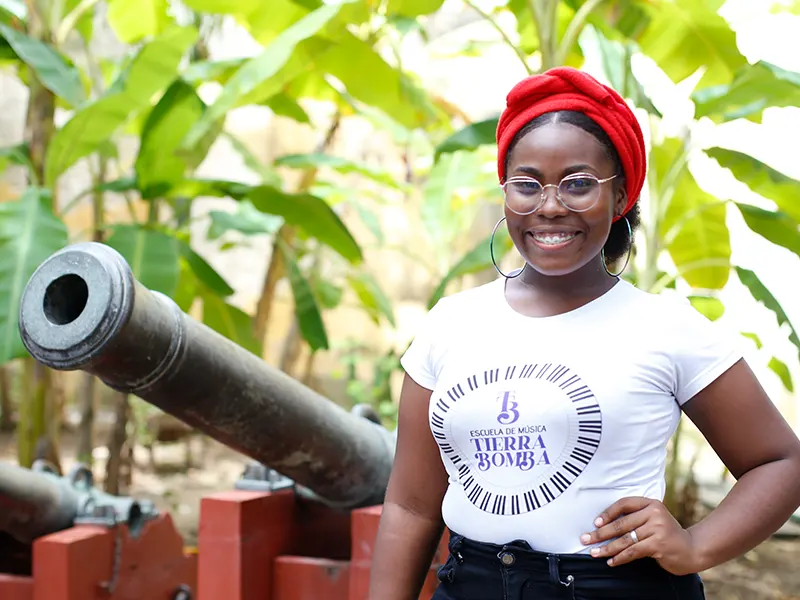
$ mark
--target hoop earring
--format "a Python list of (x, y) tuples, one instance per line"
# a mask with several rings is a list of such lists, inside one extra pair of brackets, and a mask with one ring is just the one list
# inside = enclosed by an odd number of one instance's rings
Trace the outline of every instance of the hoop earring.
[(609, 271), (607, 267), (604, 252), (604, 248), (601, 252), (601, 256), (604, 269), (609, 276), (615, 278), (620, 276), (625, 270), (628, 264), (630, 257), (632, 249), (633, 243), (633, 238), (632, 229), (629, 221), (627, 216), (622, 216), (627, 226), (629, 235), (629, 246), (625, 262), (621, 270), (615, 274), (613, 274)]
[(510, 276), (505, 274), (499, 267), (496, 262), (493, 250), (493, 243), (496, 232), (501, 223), (503, 223), (506, 219), (505, 215), (498, 221), (494, 227), (490, 240), (490, 256), (494, 267), (500, 275), (507, 279), (515, 278), (522, 274), (524, 267), (515, 275)]

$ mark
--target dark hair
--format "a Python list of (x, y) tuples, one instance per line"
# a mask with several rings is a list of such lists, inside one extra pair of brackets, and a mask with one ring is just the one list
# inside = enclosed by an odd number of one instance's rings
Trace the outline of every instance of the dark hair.
[[(528, 133), (544, 125), (556, 123), (566, 123), (582, 129), (596, 138), (603, 147), (608, 157), (614, 166), (615, 173), (619, 175), (614, 181), (614, 186), (625, 185), (625, 175), (619, 155), (614, 145), (607, 134), (593, 119), (581, 112), (564, 110), (543, 114), (527, 123), (515, 136), (509, 145), (505, 160), (505, 171), (508, 171), (511, 153), (516, 144)], [(607, 263), (613, 263), (626, 255), (630, 248), (633, 239), (624, 220), (620, 219), (612, 224), (610, 232), (604, 248), (604, 253)], [(640, 223), (640, 214), (638, 201), (629, 212), (625, 215), (631, 227), (631, 232), (635, 232)]]

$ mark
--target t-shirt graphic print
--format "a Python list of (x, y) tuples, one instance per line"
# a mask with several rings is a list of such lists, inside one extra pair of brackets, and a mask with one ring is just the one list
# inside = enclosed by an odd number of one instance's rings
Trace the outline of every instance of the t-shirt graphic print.
[(497, 515), (515, 515), (535, 510), (555, 500), (571, 485), (593, 458), (602, 438), (602, 411), (592, 391), (581, 378), (566, 365), (543, 362), (503, 366), (473, 374), (449, 389), (430, 406), (430, 422), (433, 435), (446, 459), (455, 465), (465, 497), (478, 509)]
[(679, 422), (681, 407), (742, 357), (738, 337), (705, 319), (687, 301), (644, 293), (622, 280), (605, 294), (573, 311), (552, 317), (530, 318), (515, 312), (506, 301), (502, 279), (445, 298), (430, 310), (400, 362), (409, 377), (431, 391), (427, 420), (449, 480), (442, 504), (443, 521), (453, 531), (474, 540), (499, 544), (525, 539), (535, 550), (556, 553), (588, 553), (579, 536), (592, 528), (597, 515), (622, 497), (639, 496), (663, 500), (668, 442)]

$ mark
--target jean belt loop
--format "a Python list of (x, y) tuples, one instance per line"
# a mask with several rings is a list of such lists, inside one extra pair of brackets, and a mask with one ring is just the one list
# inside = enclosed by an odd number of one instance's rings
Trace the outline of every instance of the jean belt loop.
[(552, 583), (556, 584), (560, 584), (567, 587), (571, 586), (574, 582), (574, 578), (572, 575), (568, 575), (565, 581), (562, 581), (559, 566), (560, 561), (558, 556), (549, 553), (547, 557), (549, 570), (549, 575)]

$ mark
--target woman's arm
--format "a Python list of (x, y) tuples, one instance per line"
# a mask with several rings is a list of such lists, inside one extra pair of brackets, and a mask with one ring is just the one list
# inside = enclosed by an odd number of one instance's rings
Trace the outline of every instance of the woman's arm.
[(695, 547), (699, 570), (704, 570), (741, 555), (758, 545), (780, 528), (800, 505), (800, 441), (767, 395), (746, 363), (742, 360), (685, 405), (684, 410), (706, 438), (737, 481), (727, 497), (704, 520), (689, 528)]
[(368, 600), (416, 600), (431, 565), (435, 550), (443, 531), (441, 504), (447, 485), (447, 475), (428, 424), (428, 408), (431, 391), (420, 386), (406, 375), (400, 397), (396, 453), (384, 503), (372, 563)]
[[(618, 538), (602, 548), (591, 551), (593, 555), (610, 559), (613, 566), (651, 555), (667, 570), (678, 575), (703, 571), (741, 555), (758, 545), (781, 527), (800, 504), (800, 441), (771, 401), (746, 363), (741, 360), (684, 405), (684, 409), (737, 480), (729, 494), (705, 519), (686, 530), (681, 528), (659, 501), (643, 498), (623, 498), (598, 517), (597, 529), (581, 541), (591, 543)], [(636, 542), (629, 533), (636, 530)]]

